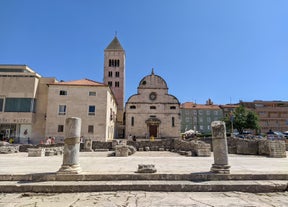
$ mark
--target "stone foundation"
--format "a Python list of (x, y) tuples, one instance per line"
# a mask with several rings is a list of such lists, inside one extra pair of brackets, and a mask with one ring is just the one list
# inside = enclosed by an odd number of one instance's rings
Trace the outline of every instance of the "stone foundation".
[[(278, 140), (256, 139), (249, 139), (233, 138), (229, 137), (228, 139), (227, 137), (228, 151), (231, 154), (255, 155), (262, 155), (272, 157), (286, 157), (286, 151), (288, 151), (288, 141), (286, 140)], [(202, 138), (201, 140), (207, 143), (211, 143), (211, 138)]]
[(3, 145), (1, 146), (0, 147), (0, 154), (4, 154), (17, 153), (19, 152), (19, 145)]
[(28, 157), (36, 157), (53, 156), (62, 155), (63, 153), (63, 147), (49, 147), (45, 148), (29, 148), (27, 149), (28, 153)]
[(46, 149), (40, 148), (28, 148), (28, 157), (44, 157), (46, 155), (45, 150)]

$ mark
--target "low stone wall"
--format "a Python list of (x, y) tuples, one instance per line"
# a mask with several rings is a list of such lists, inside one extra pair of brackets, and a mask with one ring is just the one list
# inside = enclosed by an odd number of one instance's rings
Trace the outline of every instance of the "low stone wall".
[(124, 140), (115, 140), (112, 142), (105, 142), (93, 141), (92, 145), (93, 151), (97, 151), (101, 149), (106, 149), (113, 150), (115, 149), (115, 145), (121, 143), (125, 142), (128, 146), (132, 146), (139, 151), (167, 151), (180, 152), (178, 153), (184, 152), (193, 156), (211, 156), (211, 149), (210, 145), (204, 142), (200, 141), (192, 140), (194, 141), (187, 141), (179, 139), (167, 138), (169, 139), (153, 140), (155, 141), (145, 140), (130, 141)]
[[(231, 154), (255, 155), (262, 155), (272, 157), (286, 157), (286, 151), (288, 151), (288, 140), (278, 140), (256, 139), (247, 139), (237, 138), (227, 137), (228, 153)], [(201, 138), (197, 139), (200, 140), (208, 144), (211, 144), (211, 148), (212, 146), (212, 137), (207, 137), (205, 138)], [(270, 144), (273, 143), (275, 144)]]
[(236, 142), (236, 154), (253, 155), (258, 155), (259, 153), (259, 146), (258, 148), (259, 141), (257, 140), (253, 140), (237, 139)]
[[(96, 141), (92, 141), (92, 148), (95, 152), (97, 148), (97, 150), (100, 150), (107, 149), (112, 150), (112, 141), (106, 142)], [(81, 144), (80, 148), (82, 146)], [(83, 148), (84, 150), (84, 147)]]
[(43, 147), (35, 148), (28, 148), (28, 157), (38, 157), (49, 156), (53, 156), (62, 155), (63, 153), (63, 146), (57, 147), (51, 147), (41, 148)]
[(15, 153), (19, 152), (19, 145), (2, 145), (4, 146), (0, 146), (0, 154), (8, 154)]
[(54, 144), (47, 145), (43, 144), (36, 145), (28, 144), (24, 144), (19, 146), (19, 151), (22, 152), (28, 152), (28, 149), (31, 148), (47, 148), (60, 147), (64, 147), (64, 143), (58, 143)]

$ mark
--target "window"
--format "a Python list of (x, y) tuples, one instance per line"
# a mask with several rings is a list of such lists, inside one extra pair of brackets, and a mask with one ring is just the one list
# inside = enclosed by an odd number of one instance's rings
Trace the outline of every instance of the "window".
[(150, 106), (150, 109), (156, 109), (156, 106)]
[(112, 81), (108, 81), (108, 86), (112, 87)]
[(131, 117), (131, 126), (134, 126), (134, 117)]
[(109, 59), (109, 67), (119, 67), (120, 65), (120, 60), (118, 59)]
[(210, 115), (210, 110), (207, 110), (206, 113), (208, 115)]
[(95, 106), (94, 105), (90, 105), (89, 108), (88, 116), (89, 115), (95, 115)]
[(116, 81), (115, 83), (115, 87), (119, 87), (120, 83), (119, 85), (119, 81)]
[(67, 94), (67, 91), (63, 90), (60, 90), (59, 95), (64, 96), (68, 95)]
[(89, 96), (96, 96), (96, 92), (92, 91), (89, 91)]
[(218, 115), (218, 111), (214, 111), (214, 115)]
[(172, 127), (175, 127), (175, 119), (176, 118), (172, 117)]
[(4, 99), (2, 98), (0, 98), (0, 112), (2, 112), (3, 111), (3, 107)]
[(58, 132), (64, 132), (64, 125), (58, 125)]
[(136, 106), (135, 105), (131, 105), (130, 108), (131, 109), (136, 109)]
[(92, 125), (88, 125), (88, 133), (94, 133), (94, 126)]
[(175, 110), (176, 108), (176, 106), (171, 106), (170, 109)]
[(203, 118), (201, 116), (199, 119), (200, 122), (203, 122)]
[(112, 77), (112, 71), (109, 71), (108, 73), (108, 77)]
[(207, 122), (210, 123), (211, 122), (211, 118), (209, 117), (207, 117)]
[(66, 105), (59, 105), (58, 115), (66, 115)]
[(115, 71), (115, 77), (119, 77), (120, 75), (121, 74), (117, 71), (116, 73)]
[(4, 111), (7, 112), (35, 112), (36, 99), (30, 98), (6, 98), (5, 102)]

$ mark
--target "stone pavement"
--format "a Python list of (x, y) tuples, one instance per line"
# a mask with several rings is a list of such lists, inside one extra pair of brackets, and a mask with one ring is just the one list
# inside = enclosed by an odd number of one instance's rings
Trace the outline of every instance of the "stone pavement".
[[(131, 156), (127, 157), (107, 157), (109, 152), (80, 152), (80, 165), (84, 173), (89, 174), (134, 174), (138, 167), (138, 164), (154, 164), (158, 174), (180, 174), (201, 173), (205, 173), (209, 172), (212, 164), (214, 163), (213, 156), (209, 157), (188, 157), (182, 156), (176, 153), (157, 151), (152, 151), (148, 152), (137, 152)], [(28, 153), (17, 153), (13, 154), (0, 154), (0, 175), (7, 174), (50, 173), (56, 172), (60, 169), (63, 160), (62, 156), (34, 157), (28, 157)], [(270, 158), (263, 156), (254, 156), (229, 154), (229, 164), (231, 165), (230, 174), (288, 174), (288, 157), (284, 158)]]
[[(262, 193), (267, 192), (282, 192), (287, 191), (288, 181), (288, 158), (271, 158), (256, 156), (229, 155), (229, 163), (231, 166), (231, 174), (220, 174), (210, 173), (210, 169), (213, 162), (213, 157), (185, 157), (175, 153), (167, 152), (137, 152), (133, 155), (128, 157), (109, 157), (107, 152), (82, 152), (80, 155), (80, 164), (83, 171), (81, 175), (62, 175), (56, 173), (62, 165), (62, 156), (34, 157), (28, 157), (27, 153), (9, 154), (4, 154), (0, 155), (0, 192), (10, 193), (11, 192), (31, 192), (54, 193), (118, 191), (130, 191), (195, 192), (227, 192), (231, 191), (254, 192)], [(157, 173), (135, 173), (139, 164), (154, 164), (157, 170)]]
[(262, 193), (258, 194), (237, 192), (227, 192), (223, 193), (217, 192), (160, 192), (128, 191), (126, 192), (111, 192), (89, 193), (73, 193), (57, 194), (53, 193), (45, 194), (38, 193), (6, 194), (0, 194), (0, 207), (52, 207), (101, 207), (178, 207), (288, 207), (288, 192), (274, 193)]
[[(48, 206), (61, 207), (95, 206), (108, 207), (118, 206), (141, 207), (146, 207), (160, 206), (164, 207), (181, 206), (185, 207), (190, 206), (200, 207), (213, 206), (227, 206), (255, 207), (288, 206), (288, 193), (286, 188), (286, 192), (260, 193), (249, 193), (233, 191), (225, 192), (165, 192), (131, 191), (133, 190), (102, 192), (48, 193), (39, 193), (24, 191), (21, 193), (0, 193), (0, 207)], [(138, 164), (154, 164), (157, 169), (157, 173), (151, 175), (187, 175), (199, 174), (204, 175), (208, 174), (213, 163), (213, 157), (186, 157), (175, 153), (167, 152), (137, 152), (133, 155), (128, 157), (107, 157), (108, 152), (80, 152), (80, 164), (84, 175), (91, 176), (104, 175), (112, 175), (114, 178), (124, 176), (135, 176)], [(288, 163), (288, 158), (272, 158), (256, 156), (240, 155), (229, 154), (229, 163), (231, 167), (230, 175), (240, 179), (240, 183), (246, 182), (241, 180), (247, 176), (259, 175), (277, 177), (277, 175), (282, 178), (276, 182), (285, 182), (287, 187)], [(0, 154), (0, 178), (10, 175), (14, 177), (30, 174), (55, 174), (61, 166), (62, 162), (62, 156), (40, 157), (28, 157), (27, 153), (18, 153), (16, 154)], [(88, 181), (77, 182), (70, 181), (50, 182), (54, 185), (61, 183), (69, 188), (74, 184), (79, 185)], [(263, 182), (258, 180), (247, 180), (248, 184), (253, 181), (260, 190), (263, 186)], [(10, 181), (10, 184), (15, 182), (15, 187), (32, 183), (17, 181)], [(216, 186), (222, 182), (212, 181), (207, 185)], [(37, 182), (33, 181), (32, 186), (45, 184), (45, 182)], [(151, 181), (154, 182), (162, 182), (168, 184), (174, 180)], [(231, 185), (238, 180), (227, 180)], [(147, 180), (137, 180), (134, 182), (150, 182)], [(181, 180), (178, 182), (189, 182), (189, 180)], [(4, 183), (9, 181), (2, 180), (0, 183)], [(265, 180), (266, 184), (273, 181)], [(200, 182), (197, 184), (201, 185), (206, 182)], [(112, 182), (106, 180), (105, 184)], [(235, 185), (239, 187), (239, 183)], [(285, 178), (283, 181), (283, 174)]]

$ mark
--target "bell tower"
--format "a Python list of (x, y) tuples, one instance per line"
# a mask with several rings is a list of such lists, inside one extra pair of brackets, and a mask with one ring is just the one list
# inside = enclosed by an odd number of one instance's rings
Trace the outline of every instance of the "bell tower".
[(110, 86), (110, 87), (113, 92), (117, 102), (117, 133), (116, 137), (120, 138), (125, 136), (124, 135), (124, 122), (123, 118), (124, 114), (124, 110), (125, 88), (125, 52), (120, 43), (117, 37), (116, 35), (114, 38), (104, 51), (104, 83)]

